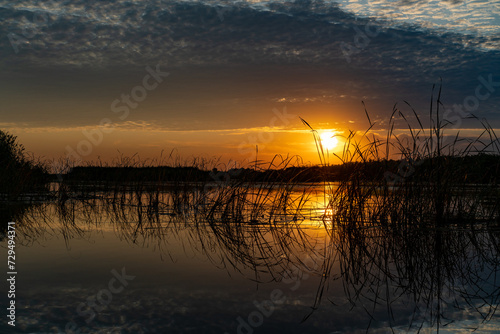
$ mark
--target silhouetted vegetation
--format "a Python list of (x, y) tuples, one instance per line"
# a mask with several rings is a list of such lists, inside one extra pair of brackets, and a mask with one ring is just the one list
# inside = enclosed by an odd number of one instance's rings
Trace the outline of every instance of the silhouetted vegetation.
[[(289, 182), (333, 182), (344, 181), (355, 177), (364, 181), (383, 182), (387, 177), (387, 171), (396, 174), (400, 173), (402, 164), (409, 164), (404, 160), (382, 159), (377, 161), (355, 162), (346, 162), (342, 164), (325, 166), (296, 166), (279, 169), (268, 169), (240, 168), (223, 171), (213, 170), (207, 171), (194, 166), (188, 167), (153, 166), (147, 167), (120, 167), (80, 166), (72, 168), (63, 178), (68, 181), (94, 182), (98, 181), (127, 182), (205, 182), (223, 180), (264, 182), (270, 181)], [(452, 171), (457, 183), (478, 184), (498, 184), (500, 172), (500, 155), (484, 154), (458, 157), (450, 156), (421, 159), (412, 174), (412, 179), (427, 175), (437, 165), (442, 165), (444, 169)], [(52, 176), (55, 182), (58, 177)]]
[(46, 183), (48, 180), (48, 175), (46, 169), (42, 163), (32, 158), (30, 160), (26, 155), (24, 146), (18, 142), (16, 136), (0, 130), (0, 194), (4, 199), (13, 200), (17, 199), (22, 194), (38, 192), (47, 190)]

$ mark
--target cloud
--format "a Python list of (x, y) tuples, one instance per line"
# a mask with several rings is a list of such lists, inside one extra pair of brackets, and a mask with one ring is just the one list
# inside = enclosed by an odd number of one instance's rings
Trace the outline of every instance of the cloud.
[[(220, 92), (227, 91), (235, 80), (247, 80), (238, 73), (251, 73), (274, 67), (279, 74), (290, 79), (287, 84), (284, 79), (279, 88), (269, 86), (269, 93), (263, 97), (269, 101), (287, 100), (317, 102), (331, 101), (336, 96), (347, 96), (353, 100), (377, 100), (392, 104), (403, 98), (422, 108), (429, 103), (421, 98), (430, 94), (431, 85), (443, 78), (445, 103), (462, 103), (467, 96), (473, 95), (480, 76), (494, 75), (495, 80), (500, 80), (500, 36), (489, 33), (497, 30), (497, 7), (491, 7), (488, 13), (482, 3), (464, 3), (425, 1), (418, 4), (409, 2), (367, 1), (333, 3), (318, 1), (257, 2), (163, 1), (55, 1), (39, 2), (35, 0), (0, 6), (0, 57), (4, 72), (37, 74), (40, 69), (49, 69), (56, 80), (60, 69), (73, 69), (78, 73), (100, 68), (113, 69), (118, 73), (160, 63), (172, 69), (190, 69), (192, 74), (198, 69), (211, 72), (215, 83), (224, 81), (227, 86), (219, 87)], [(481, 111), (494, 118), (500, 96), (497, 91), (486, 101), (481, 101)], [(391, 13), (402, 8), (405, 16), (400, 18), (391, 17)], [(19, 38), (16, 54), (11, 44), (13, 34)], [(247, 102), (257, 97), (243, 93), (240, 101)], [(258, 83), (264, 85), (273, 80), (264, 74)], [(461, 29), (465, 25), (476, 27), (475, 31)], [(373, 15), (379, 8), (381, 14)], [(29, 30), (29, 36), (22, 35)]]
[[(255, 62), (260, 63), (276, 62), (328, 64), (344, 58), (339, 48), (341, 42), (352, 42), (355, 35), (354, 27), (364, 28), (368, 21), (384, 30), (381, 37), (390, 44), (397, 35), (412, 34), (412, 22), (420, 22), (423, 28), (430, 17), (420, 6), (408, 15), (414, 18), (422, 15), (427, 19), (423, 21), (404, 19), (410, 25), (405, 32), (389, 21), (369, 21), (342, 10), (338, 5), (315, 1), (273, 2), (257, 7), (243, 2), (227, 3), (222, 6), (200, 2), (170, 2), (166, 4), (159, 1), (101, 1), (97, 3), (80, 1), (69, 3), (58, 1), (50, 1), (46, 4), (30, 1), (25, 3), (1, 7), (1, 30), (4, 35), (14, 34), (24, 41), (16, 44), (20, 52), (13, 56), (13, 48), (8, 38), (2, 38), (2, 53), (10, 56), (7, 63), (26, 62), (41, 65), (65, 65), (100, 66), (140, 64), (167, 61), (180, 65), (227, 64)], [(479, 40), (471, 36), (461, 42), (479, 47), (483, 44), (490, 48), (496, 45), (498, 38), (479, 35)], [(495, 29), (493, 23), (481, 14), (474, 22), (482, 20), (484, 29)], [(449, 30), (445, 38), (450, 42), (459, 42), (463, 36), (455, 36)], [(455, 23), (458, 12), (450, 20)], [(38, 14), (38, 24), (34, 22)], [(420, 41), (426, 44), (430, 41)]]
[[(450, 0), (440, 1), (426, 0), (422, 1), (406, 0), (395, 1), (381, 0), (377, 1), (371, 0), (350, 1), (346, 0), (339, 0), (340, 8), (349, 12), (354, 12), (359, 15), (380, 19), (387, 19), (392, 20), (394, 24), (402, 25), (409, 24), (431, 27), (431, 28), (446, 31), (453, 31), (468, 34), (473, 32), (478, 36), (488, 36), (492, 37), (498, 34), (500, 23), (500, 4), (495, 2)], [(493, 38), (497, 41), (497, 50), (500, 45), (497, 38)]]

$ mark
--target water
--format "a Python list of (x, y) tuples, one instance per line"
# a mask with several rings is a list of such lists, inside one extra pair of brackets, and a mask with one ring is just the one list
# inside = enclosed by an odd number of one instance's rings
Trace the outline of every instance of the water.
[[(350, 228), (335, 225), (331, 221), (332, 210), (325, 207), (325, 199), (319, 187), (304, 206), (297, 205), (304, 189), (298, 189), (290, 194), (290, 203), (295, 203), (301, 214), (279, 211), (277, 205), (279, 189), (274, 189), (267, 200), (253, 193), (246, 205), (252, 207), (261, 202), (266, 208), (257, 213), (250, 208), (233, 211), (228, 215), (214, 214), (212, 220), (202, 219), (207, 213), (196, 214), (209, 205), (193, 207), (185, 205), (183, 211), (172, 210), (174, 196), (169, 192), (160, 193), (158, 205), (152, 207), (147, 194), (126, 193), (123, 205), (118, 205), (115, 194), (98, 193), (94, 198), (42, 203), (11, 208), (3, 212), (2, 223), (9, 220), (16, 221), (16, 327), (7, 326), (4, 315), (1, 333), (359, 333), (363, 332), (384, 333), (393, 329), (397, 332), (432, 331), (451, 332), (477, 328), (481, 332), (500, 332), (500, 319), (494, 312), (500, 297), (498, 245), (500, 230), (487, 224), (439, 228), (390, 229), (381, 225)], [(0, 242), (6, 260), (7, 237)], [(9, 291), (4, 284), (1, 291)]]

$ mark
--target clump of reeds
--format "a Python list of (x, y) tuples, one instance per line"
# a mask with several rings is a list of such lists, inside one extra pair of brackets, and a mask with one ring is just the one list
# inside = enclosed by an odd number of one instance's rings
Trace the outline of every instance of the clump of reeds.
[(99, 162), (90, 163), (83, 167), (73, 166), (59, 183), (57, 209), (59, 220), (63, 222), (67, 229), (77, 233), (75, 219), (83, 213), (96, 220), (96, 214), (91, 212), (106, 208), (107, 212), (102, 217), (110, 217), (124, 237), (136, 243), (143, 235), (161, 237), (166, 228), (173, 230), (190, 230), (189, 238), (199, 238), (192, 243), (200, 243), (208, 249), (221, 248), (224, 259), (214, 260), (233, 264), (237, 269), (242, 265), (255, 269), (256, 273), (276, 266), (283, 269), (293, 259), (300, 258), (297, 254), (312, 247), (305, 246), (310, 242), (298, 226), (303, 219), (302, 210), (309, 199), (311, 186), (302, 184), (309, 177), (300, 174), (307, 169), (294, 170), (302, 163), (299, 157), (277, 156), (269, 163), (255, 162), (248, 168), (222, 164), (219, 160), (194, 159), (189, 161), (170, 157), (160, 161), (143, 161), (137, 156), (123, 157), (109, 165)]
[(82, 201), (102, 198), (114, 206), (133, 206), (139, 208), (147, 208), (150, 212), (165, 211), (170, 215), (196, 216), (211, 222), (223, 222), (229, 224), (251, 223), (256, 224), (272, 224), (276, 221), (286, 221), (299, 218), (301, 208), (305, 205), (308, 194), (304, 189), (301, 196), (290, 196), (306, 177), (300, 175), (305, 169), (293, 170), (302, 163), (299, 157), (288, 157), (277, 156), (268, 163), (255, 162), (250, 169), (233, 166), (225, 166), (218, 160), (195, 159), (182, 161), (171, 155), (166, 159), (142, 161), (136, 154), (129, 158), (124, 156), (108, 165), (99, 161), (88, 163), (84, 166), (74, 166), (64, 169), (69, 172), (61, 177), (56, 196), (61, 204), (70, 199)]
[[(389, 123), (385, 140), (376, 136), (372, 130), (375, 125), (366, 112), (370, 126), (362, 135), (351, 131), (343, 139), (344, 145), (342, 153), (334, 154), (341, 162), (343, 168), (349, 169), (348, 178), (341, 181), (338, 187), (330, 192), (330, 203), (339, 223), (360, 224), (372, 223), (416, 224), (425, 222), (429, 223), (491, 221), (499, 218), (499, 211), (498, 171), (500, 167), (500, 143), (494, 131), (487, 121), (479, 121), (484, 130), (480, 136), (474, 139), (460, 138), (458, 129), (455, 137), (445, 136), (445, 130), (453, 124), (442, 116), (441, 88), (435, 101), (431, 97), (429, 128), (424, 128), (420, 117), (414, 109), (407, 103), (411, 111), (409, 116), (395, 105)], [(321, 161), (324, 165), (328, 161), (317, 132), (303, 119), (304, 124), (312, 130)], [(403, 121), (408, 129), (406, 134), (396, 134), (395, 129), (398, 118)], [(413, 117), (415, 125), (409, 121)], [(473, 182), (482, 184), (477, 186)]]

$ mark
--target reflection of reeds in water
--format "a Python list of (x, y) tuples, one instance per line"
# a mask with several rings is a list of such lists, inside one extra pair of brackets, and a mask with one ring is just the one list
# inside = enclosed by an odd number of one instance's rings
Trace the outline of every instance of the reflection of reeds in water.
[[(154, 241), (168, 252), (168, 248), (165, 244), (172, 233), (181, 233), (186, 245), (195, 245), (218, 265), (230, 265), (236, 269), (252, 268), (255, 273), (266, 272), (274, 275), (293, 261), (300, 261), (303, 252), (315, 249), (311, 245), (316, 241), (306, 236), (306, 232), (298, 227), (302, 220), (301, 209), (307, 202), (309, 185), (304, 185), (287, 178), (285, 183), (280, 173), (273, 174), (274, 170), (291, 166), (296, 163), (294, 158), (277, 157), (266, 167), (256, 164), (256, 168), (268, 170), (265, 179), (258, 173), (242, 175), (232, 180), (229, 172), (223, 174), (219, 181), (202, 179), (195, 182), (189, 175), (190, 183), (175, 180), (152, 182), (118, 176), (111, 181), (81, 182), (77, 180), (63, 180), (57, 187), (57, 203), (42, 210), (50, 216), (56, 216), (62, 233), (69, 240), (72, 235), (83, 237), (89, 231), (109, 222), (123, 238), (135, 243), (150, 243)], [(41, 230), (35, 218), (28, 221), (28, 216), (36, 216), (34, 211), (24, 219), (23, 233), (28, 236), (31, 230)], [(203, 166), (197, 165), (192, 170), (196, 174)], [(54, 226), (48, 218), (48, 226)], [(302, 240), (299, 245), (295, 240)]]
[[(307, 221), (300, 217), (307, 216), (307, 208), (303, 206), (293, 214), (279, 212), (258, 221), (252, 221), (252, 217), (283, 209), (275, 204), (285, 201), (282, 189), (271, 190), (260, 185), (253, 189), (247, 185), (248, 200), (237, 208), (235, 214), (229, 213), (226, 205), (214, 210), (226, 195), (234, 201), (244, 192), (234, 195), (228, 189), (211, 188), (212, 197), (198, 205), (200, 198), (194, 193), (203, 191), (191, 188), (183, 194), (164, 191), (154, 195), (154, 203), (150, 204), (150, 194), (143, 192), (139, 200), (136, 192), (125, 192), (116, 202), (115, 194), (102, 192), (93, 198), (71, 199), (63, 203), (39, 205), (30, 209), (19, 219), (18, 230), (21, 239), (43, 238), (43, 229), (53, 233), (62, 233), (70, 246), (71, 237), (88, 238), (100, 228), (112, 228), (121, 239), (146, 247), (155, 247), (162, 256), (173, 257), (170, 242), (179, 239), (188, 253), (195, 252), (207, 257), (217, 267), (237, 270), (251, 279), (261, 281), (280, 280), (286, 270), (293, 266), (321, 277), (315, 309), (331, 296), (328, 287), (335, 279), (343, 281), (345, 295), (354, 308), (362, 306), (375, 323), (383, 310), (394, 328), (401, 325), (401, 304), (411, 309), (414, 317), (407, 325), (410, 331), (427, 324), (437, 327), (450, 321), (457, 309), (473, 311), (486, 321), (493, 317), (500, 297), (499, 285), (496, 276), (499, 271), (500, 234), (497, 224), (435, 225), (424, 222), (417, 224), (359, 224), (339, 223), (330, 210), (316, 219), (331, 219), (335, 224), (324, 224), (329, 230), (318, 234), (319, 228), (307, 230)], [(290, 200), (306, 202), (303, 189), (298, 193), (286, 193)], [(192, 205), (174, 208), (174, 196), (180, 196)], [(317, 261), (317, 266), (307, 266), (304, 260), (311, 257)], [(259, 205), (254, 205), (251, 200), (258, 194), (263, 194)], [(239, 215), (242, 220), (231, 220)], [(313, 200), (323, 197), (319, 194)]]
[[(315, 234), (300, 228), (300, 222), (286, 213), (273, 214), (272, 221), (253, 221), (250, 217), (259, 216), (262, 220), (262, 215), (257, 215), (254, 203), (247, 199), (237, 213), (243, 220), (231, 221), (225, 207), (213, 214), (215, 204), (220, 198), (216, 195), (202, 206), (191, 207), (183, 206), (177, 211), (172, 209), (175, 195), (171, 192), (164, 192), (158, 195), (159, 205), (149, 205), (149, 194), (142, 194), (142, 199), (138, 199), (136, 193), (127, 193), (116, 203), (112, 194), (100, 193), (98, 197), (89, 199), (68, 200), (63, 203), (48, 203), (31, 207), (20, 219), (18, 233), (21, 240), (45, 237), (44, 233), (52, 234), (60, 232), (66, 240), (69, 248), (72, 238), (89, 238), (100, 229), (114, 230), (121, 239), (142, 246), (152, 246), (159, 250), (162, 256), (171, 256), (168, 244), (174, 240), (181, 241), (187, 250), (193, 250), (207, 257), (218, 267), (230, 267), (239, 271), (251, 269), (251, 278), (257, 280), (270, 280), (269, 276), (279, 279), (279, 274), (293, 264), (301, 263), (303, 256), (310, 257), (316, 250), (315, 243), (320, 242)], [(274, 197), (279, 204), (282, 191), (265, 190), (266, 208)], [(246, 194), (250, 198), (255, 198), (256, 194), (264, 191), (259, 188), (252, 189), (249, 187)], [(259, 209), (264, 208), (261, 202)]]
[[(325, 260), (329, 263), (325, 268), (333, 268), (337, 265), (338, 271), (328, 271), (320, 285), (315, 307), (319, 307), (324, 298), (323, 293), (333, 277), (342, 280), (345, 293), (352, 307), (361, 306), (374, 321), (384, 321), (376, 316), (384, 313), (392, 326), (400, 326), (401, 330), (415, 331), (424, 326), (439, 328), (446, 324), (463, 319), (463, 314), (474, 315), (480, 319), (475, 326), (492, 319), (498, 306), (500, 295), (500, 287), (497, 275), (500, 271), (499, 252), (500, 235), (498, 227), (488, 225), (433, 227), (427, 224), (411, 226), (359, 226), (355, 228), (348, 225), (342, 225), (335, 228), (331, 234), (335, 247), (334, 256)], [(412, 319), (402, 326), (402, 316), (408, 314), (414, 314)]]

